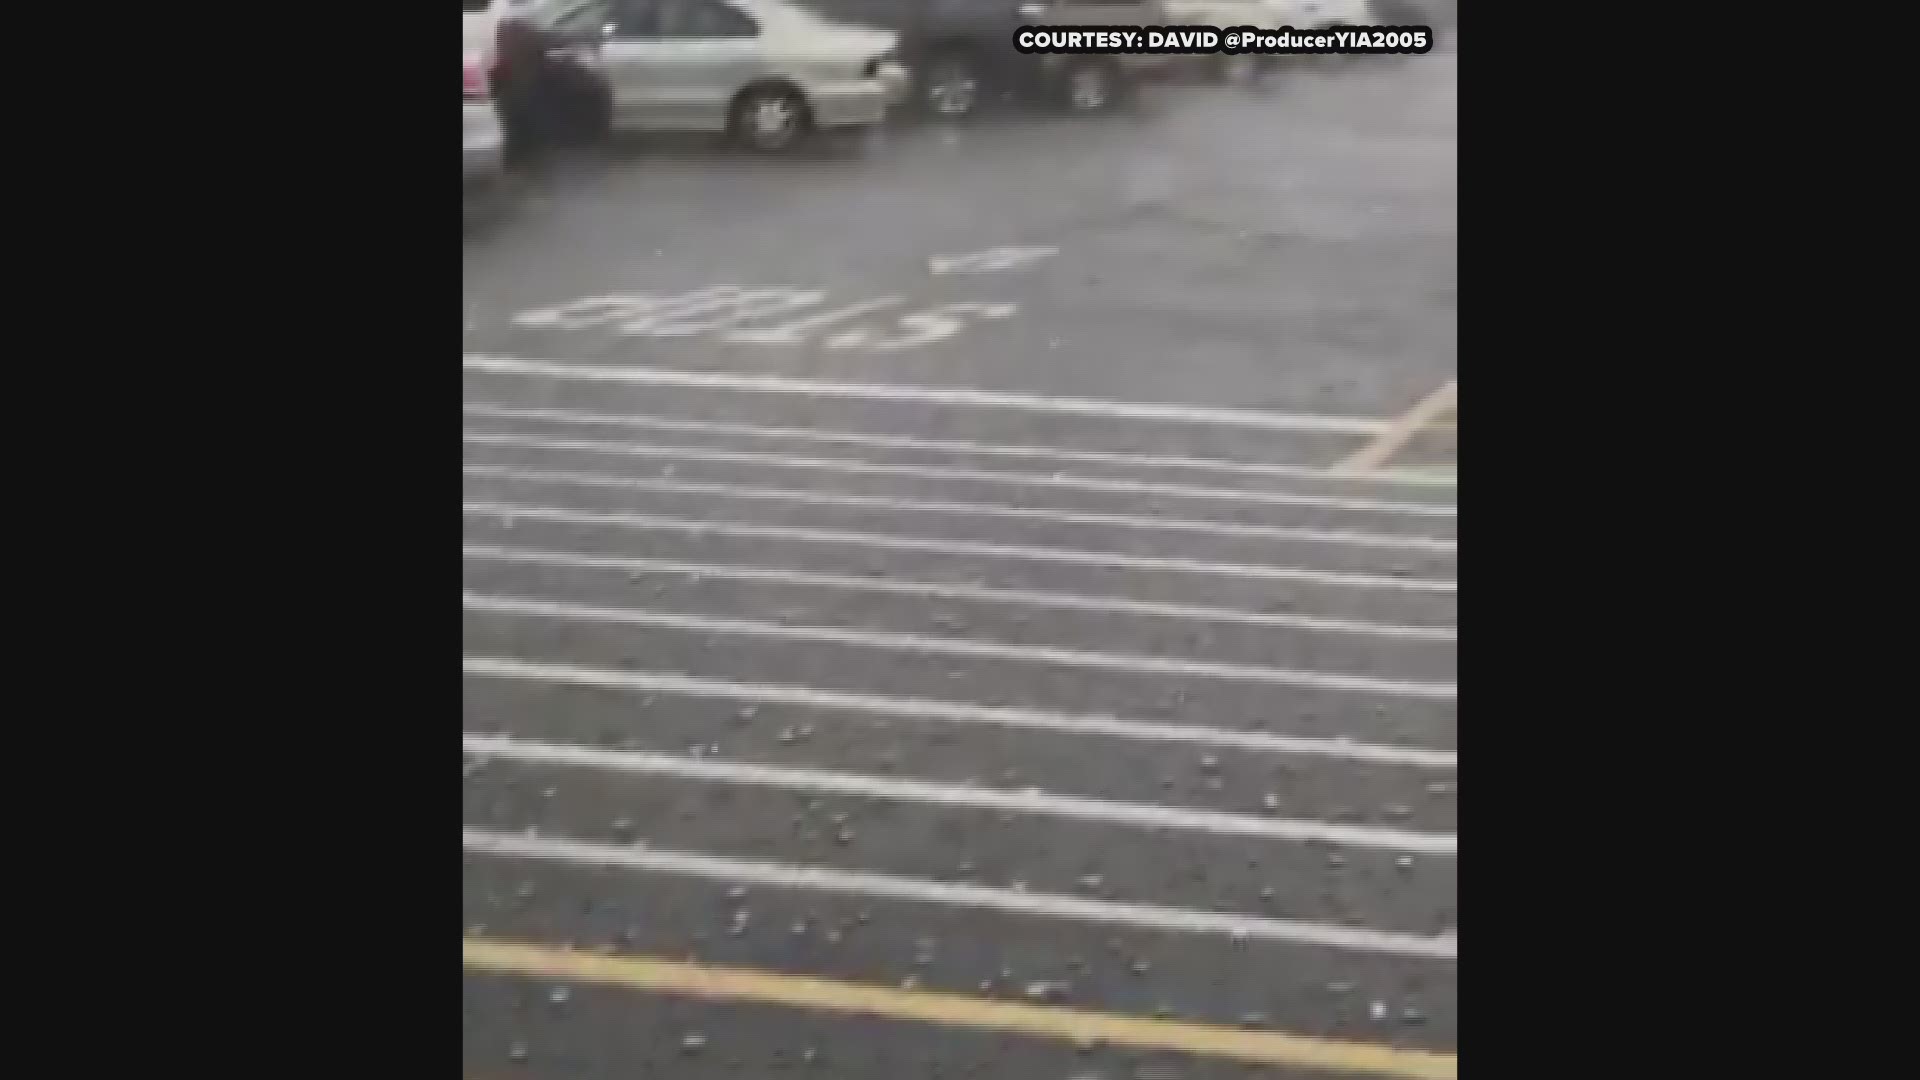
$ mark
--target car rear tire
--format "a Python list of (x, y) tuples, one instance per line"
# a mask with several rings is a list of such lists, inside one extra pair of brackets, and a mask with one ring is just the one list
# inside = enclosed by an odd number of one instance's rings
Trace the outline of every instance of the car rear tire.
[(729, 128), (734, 137), (750, 149), (764, 153), (784, 152), (794, 146), (810, 127), (810, 112), (803, 97), (791, 87), (775, 85), (750, 86), (736, 96), (729, 114)]
[(1086, 58), (1073, 58), (1061, 74), (1060, 89), (1066, 107), (1074, 113), (1096, 113), (1111, 110), (1118, 102), (1123, 88), (1119, 68), (1110, 61), (1090, 57)]
[(984, 84), (979, 63), (963, 52), (945, 52), (932, 57), (919, 84), (918, 103), (928, 115), (943, 120), (956, 121), (973, 117), (979, 110)]

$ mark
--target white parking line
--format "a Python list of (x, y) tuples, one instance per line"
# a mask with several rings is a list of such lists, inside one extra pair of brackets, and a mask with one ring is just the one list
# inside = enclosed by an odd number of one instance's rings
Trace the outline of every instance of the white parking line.
[(957, 638), (820, 626), (787, 624), (688, 613), (590, 606), (525, 598), (463, 593), (463, 610), (477, 614), (645, 627), (694, 633), (826, 644), (883, 651), (982, 658), (1150, 675), (1215, 679), (1424, 699), (1454, 700), (1458, 691), (1454, 683), (1393, 679), (1329, 672), (1191, 660), (1145, 655), (1104, 653), (1056, 646), (1022, 645)]
[(735, 328), (724, 332), (721, 336), (728, 342), (752, 344), (777, 344), (798, 345), (803, 343), (806, 335), (815, 330), (904, 302), (904, 296), (883, 296), (804, 316), (782, 324), (750, 328)]
[(1203, 910), (1111, 901), (872, 873), (639, 846), (615, 846), (556, 838), (531, 837), (463, 825), (463, 850), (472, 854), (616, 868), (781, 889), (862, 896), (1179, 933), (1217, 935), (1243, 940), (1314, 946), (1419, 959), (1457, 961), (1457, 939), (1452, 934), (1431, 937)]
[(1026, 790), (1003, 790), (761, 763), (707, 760), (660, 754), (526, 740), (496, 735), (464, 734), (463, 753), (521, 764), (593, 769), (628, 774), (1015, 813), (1149, 829), (1161, 829), (1446, 856), (1457, 855), (1457, 836), (1453, 835), (1127, 802)]
[(1050, 246), (1006, 246), (973, 253), (930, 257), (928, 261), (929, 272), (934, 275), (985, 273), (1018, 269), (1059, 253), (1059, 248)]
[(1133, 516), (998, 504), (905, 499), (827, 491), (681, 481), (609, 474), (546, 470), (484, 464), (463, 465), (465, 474), (539, 483), (709, 496), (735, 499), (840, 506), (904, 513), (922, 513), (972, 517), (992, 517), (1055, 523), (1184, 532), (1239, 538), (1324, 543), (1360, 547), (1452, 553), (1457, 550), (1456, 540), (1438, 537), (1248, 524), (1226, 521)]
[(773, 453), (539, 437), (518, 434), (463, 431), (463, 442), (474, 445), (514, 447), (561, 452), (748, 465), (769, 468), (836, 472), (851, 474), (1072, 489), (1129, 495), (1148, 495), (1211, 501), (1311, 507), (1349, 511), (1431, 517), (1455, 517), (1455, 506), (1431, 503), (1399, 502), (1317, 494), (1195, 486), (1072, 475), (993, 471), (952, 466), (894, 464), (830, 458), (797, 458)]
[(1004, 558), (1145, 571), (1179, 572), (1219, 576), (1288, 581), (1337, 587), (1366, 588), (1425, 593), (1456, 593), (1456, 581), (1330, 572), (1276, 565), (1222, 563), (1061, 548), (1044, 548), (911, 536), (719, 521), (473, 501), (463, 503), (463, 515), (498, 518), (510, 524), (518, 519), (781, 540), (989, 558)]
[(467, 371), (547, 380), (605, 382), (902, 403), (928, 404), (967, 408), (990, 408), (1114, 419), (1334, 435), (1371, 436), (1386, 430), (1391, 421), (1381, 419), (1152, 404), (993, 392), (967, 388), (837, 382), (775, 376), (628, 366), (590, 366), (555, 360), (463, 354), (463, 368)]
[(463, 413), (468, 416), (760, 439), (779, 439), (890, 450), (917, 451), (1118, 466), (1128, 468), (1209, 471), (1249, 476), (1296, 478), (1339, 482), (1384, 483), (1438, 487), (1457, 487), (1457, 476), (1427, 471), (1384, 469), (1367, 472), (1334, 472), (1320, 466), (1100, 451), (1034, 445), (983, 443), (963, 440), (930, 439), (865, 432), (785, 427), (693, 420), (648, 414), (611, 414), (559, 409), (513, 407), (484, 402), (464, 402)]
[(816, 573), (782, 568), (705, 563), (465, 544), (462, 557), (473, 560), (640, 573), (679, 574), (693, 577), (864, 592), (932, 599), (1004, 604), (1115, 615), (1169, 618), (1438, 643), (1455, 643), (1458, 633), (1453, 627), (1396, 625), (1133, 600), (1129, 599), (905, 580)]
[(1456, 751), (1363, 743), (1344, 738), (1311, 738), (1183, 724), (1162, 724), (1095, 714), (1081, 714), (910, 697), (857, 693), (790, 685), (754, 683), (657, 671), (601, 669), (512, 658), (463, 657), (463, 674), (468, 677), (611, 690), (802, 709), (830, 714), (851, 713), (886, 721), (899, 720), (1031, 730), (1070, 735), (1109, 737), (1139, 742), (1189, 745), (1252, 752), (1320, 757), (1377, 765), (1449, 770), (1457, 768)]

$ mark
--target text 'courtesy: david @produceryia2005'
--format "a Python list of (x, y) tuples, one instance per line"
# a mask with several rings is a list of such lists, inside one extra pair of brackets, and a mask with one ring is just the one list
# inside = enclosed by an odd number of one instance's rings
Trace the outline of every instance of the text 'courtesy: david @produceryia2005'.
[(1014, 33), (1013, 46), (1022, 53), (1077, 54), (1111, 53), (1166, 54), (1421, 54), (1431, 51), (1434, 36), (1429, 26), (1336, 26), (1307, 32), (1288, 26), (1266, 29), (1249, 26), (1224, 28), (1209, 26), (1156, 27), (1122, 26), (1021, 27)]

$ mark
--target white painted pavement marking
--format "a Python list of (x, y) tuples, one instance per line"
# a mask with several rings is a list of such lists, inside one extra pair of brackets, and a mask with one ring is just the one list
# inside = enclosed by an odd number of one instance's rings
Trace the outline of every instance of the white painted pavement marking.
[(1050, 246), (1005, 246), (967, 254), (936, 256), (929, 257), (929, 272), (934, 275), (985, 273), (1016, 269), (1030, 265), (1059, 253), (1059, 248)]
[(463, 515), (498, 518), (510, 524), (517, 519), (708, 534), (990, 558), (1004, 558), (1143, 571), (1183, 572), (1205, 575), (1288, 581), (1337, 587), (1370, 588), (1425, 593), (1455, 593), (1458, 585), (1455, 581), (1329, 572), (1266, 564), (1231, 564), (1061, 548), (1041, 548), (911, 536), (669, 517), (655, 515), (590, 511), (478, 501), (463, 502)]
[(1457, 768), (1457, 753), (1449, 750), (1361, 743), (1345, 738), (1301, 737), (1191, 725), (1128, 720), (1100, 714), (1082, 714), (911, 697), (857, 693), (791, 685), (755, 683), (658, 671), (601, 669), (512, 658), (463, 657), (463, 674), (469, 677), (601, 689), (806, 709), (832, 713), (850, 713), (875, 718), (1043, 731), (1060, 734), (1108, 737), (1140, 742), (1192, 745), (1251, 752), (1309, 756), (1387, 766), (1450, 770)]
[[(746, 286), (721, 284), (673, 295), (639, 294), (582, 297), (562, 304), (519, 312), (512, 321), (521, 326), (563, 329), (582, 329), (610, 322), (621, 322), (620, 333), (661, 337), (686, 337), (714, 331), (748, 320), (786, 314), (820, 304), (828, 295), (822, 290), (791, 286)], [(705, 316), (704, 320), (686, 321), (697, 316)]]
[(624, 475), (536, 469), (488, 464), (467, 464), (462, 470), (469, 475), (577, 486), (713, 496), (721, 498), (854, 507), (899, 512), (999, 518), (1193, 533), (1240, 538), (1323, 543), (1358, 547), (1450, 553), (1457, 551), (1456, 541), (1445, 538), (1403, 534), (1361, 532), (1206, 520), (1108, 514), (1065, 509), (996, 504), (908, 499), (808, 489), (792, 489), (637, 477)]
[(903, 402), (969, 408), (989, 408), (1115, 419), (1349, 436), (1373, 436), (1385, 431), (1392, 421), (1382, 419), (1198, 407), (994, 392), (969, 388), (840, 382), (776, 376), (630, 366), (592, 366), (553, 360), (463, 354), (463, 370), (540, 379), (603, 382), (890, 402)]
[[(623, 335), (678, 338), (724, 333), (729, 340), (745, 343), (799, 344), (803, 334), (902, 301), (899, 296), (879, 297), (834, 311), (803, 315), (798, 313), (819, 307), (827, 298), (825, 290), (788, 286), (747, 286), (722, 284), (674, 295), (640, 294), (583, 297), (556, 305), (519, 312), (513, 320), (521, 326), (561, 329), (582, 329), (616, 322), (615, 332)], [(920, 347), (951, 338), (969, 326), (969, 319), (1004, 319), (1016, 313), (1017, 305), (1001, 302), (947, 302), (896, 317), (894, 330), (868, 325), (856, 326), (826, 338), (823, 344), (830, 349), (867, 349), (884, 352)], [(749, 328), (742, 324), (773, 318), (791, 320), (773, 327)]]
[(621, 325), (618, 332), (629, 335), (659, 337), (692, 337), (732, 327), (743, 321), (786, 315), (818, 305), (828, 295), (823, 290), (781, 286), (717, 286), (701, 292), (697, 301), (664, 304), (657, 310), (641, 314)]
[(1444, 470), (1384, 469), (1367, 472), (1333, 472), (1321, 466), (1088, 450), (1036, 445), (984, 443), (964, 440), (933, 439), (857, 431), (785, 427), (686, 419), (652, 414), (610, 414), (561, 409), (513, 407), (484, 402), (465, 402), (462, 413), (469, 416), (751, 438), (780, 439), (891, 450), (921, 451), (1109, 465), (1129, 468), (1210, 471), (1241, 475), (1309, 479), (1333, 482), (1382, 483), (1436, 487), (1457, 487), (1457, 476)]
[(1431, 937), (1204, 910), (1111, 901), (898, 876), (655, 848), (646, 845), (616, 846), (556, 838), (534, 837), (463, 826), (463, 850), (473, 854), (625, 869), (774, 888), (862, 896), (1179, 933), (1229, 936), (1234, 939), (1314, 946), (1403, 957), (1449, 961), (1457, 960), (1457, 938), (1451, 934)]
[(826, 644), (885, 651), (982, 658), (1150, 675), (1216, 679), (1420, 699), (1455, 700), (1458, 690), (1455, 683), (1383, 678), (1339, 673), (1139, 655), (1107, 653), (1057, 646), (1023, 645), (958, 638), (834, 627), (777, 623), (689, 613), (605, 607), (463, 592), (463, 610), (477, 614), (645, 627), (686, 632)]
[(957, 302), (942, 304), (928, 310), (898, 315), (899, 332), (891, 336), (870, 327), (854, 327), (826, 339), (825, 346), (831, 349), (865, 349), (887, 352), (920, 347), (948, 339), (966, 328), (966, 316), (982, 319), (1002, 319), (1012, 317), (1018, 310), (1016, 304)]
[(1010, 790), (815, 769), (741, 761), (718, 761), (628, 749), (611, 749), (480, 734), (462, 734), (461, 750), (497, 761), (656, 776), (760, 788), (979, 809), (1144, 828), (1159, 828), (1224, 836), (1257, 836), (1261, 839), (1439, 855), (1458, 855), (1460, 839), (1452, 834), (1254, 815), (1054, 794), (1035, 789)]
[(1132, 616), (1169, 618), (1375, 637), (1418, 642), (1454, 643), (1458, 632), (1452, 627), (1398, 625), (1164, 603), (1107, 597), (819, 573), (775, 567), (717, 564), (465, 544), (462, 557), (472, 560), (644, 573), (679, 574), (695, 577), (909, 596), (915, 598), (1003, 604)]
[(1004, 790), (800, 767), (705, 759), (530, 740), (498, 735), (463, 734), (463, 753), (521, 764), (593, 769), (629, 774), (1016, 813), (1149, 829), (1161, 829), (1445, 856), (1457, 855), (1457, 835), (1253, 815), (1042, 792), (1036, 789)]
[(797, 345), (804, 342), (806, 334), (826, 326), (901, 303), (905, 297), (886, 296), (863, 301), (807, 316), (777, 326), (729, 330), (723, 336), (725, 340), (736, 343)]
[(1408, 482), (1448, 485), (1457, 485), (1458, 475), (1457, 466), (1450, 464), (1432, 464), (1428, 465), (1407, 465), (1382, 469), (1371, 472), (1360, 471), (1339, 474), (1344, 478), (1355, 479), (1379, 478), (1389, 475), (1406, 478)]
[(1187, 499), (1311, 507), (1349, 511), (1431, 517), (1455, 517), (1458, 510), (1452, 505), (1389, 501), (1329, 495), (1262, 490), (1207, 487), (1062, 474), (1004, 472), (951, 466), (891, 464), (849, 459), (788, 457), (777, 453), (553, 438), (521, 434), (463, 431), (464, 443), (590, 454), (751, 465), (760, 467), (927, 479), (957, 480), (1007, 485), (1076, 489), (1126, 495), (1153, 495)]
[(631, 318), (645, 311), (651, 311), (661, 306), (663, 299), (649, 294), (626, 294), (580, 297), (562, 304), (519, 312), (512, 318), (515, 323), (522, 326), (555, 329), (584, 329), (609, 321)]

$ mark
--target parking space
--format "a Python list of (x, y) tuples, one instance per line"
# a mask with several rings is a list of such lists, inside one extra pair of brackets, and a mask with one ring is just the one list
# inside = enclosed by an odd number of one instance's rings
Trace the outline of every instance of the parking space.
[(473, 1076), (1214, 1077), (1323, 1075), (1454, 1076), (1457, 1039), (1457, 558), (1453, 54), (1445, 52), (1294, 74), (1258, 90), (1159, 86), (1130, 113), (1087, 122), (1016, 116), (959, 129), (908, 126), (803, 156), (768, 161), (695, 145), (618, 147), (529, 176), (501, 216), (467, 237), (463, 271), (463, 805), (466, 1073)]
[(1453, 55), (1437, 53), (1276, 80), (1258, 92), (1156, 86), (1133, 112), (1091, 121), (1024, 113), (957, 129), (917, 125), (886, 131), (861, 147), (768, 161), (714, 148), (654, 154), (643, 141), (532, 182), (525, 202), (464, 250), (466, 350), (587, 361), (670, 360), (673, 366), (976, 385), (1142, 401), (1278, 407), (1391, 418), (1452, 374), (1454, 341), (1455, 177)]

